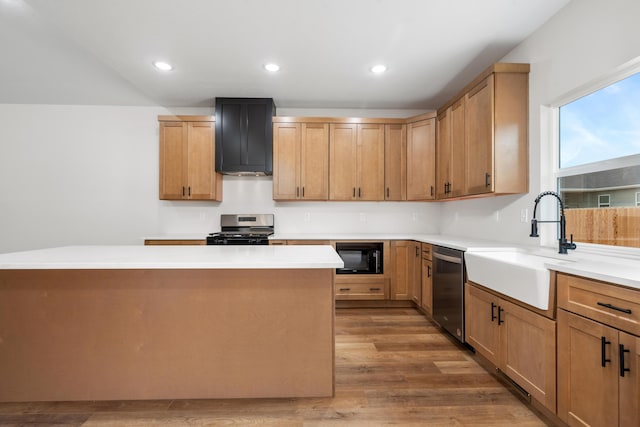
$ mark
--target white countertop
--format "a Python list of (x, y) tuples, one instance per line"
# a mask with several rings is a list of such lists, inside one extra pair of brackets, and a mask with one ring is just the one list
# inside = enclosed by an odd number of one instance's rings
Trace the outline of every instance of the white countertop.
[[(324, 233), (320, 234), (308, 233), (281, 233), (270, 236), (271, 240), (411, 240), (438, 245), (469, 252), (474, 251), (491, 251), (506, 250), (517, 248), (551, 257), (557, 256), (558, 259), (564, 259), (572, 262), (559, 264), (550, 263), (546, 267), (553, 270), (630, 287), (640, 289), (640, 259), (630, 259), (612, 256), (587, 253), (579, 242), (577, 251), (569, 251), (569, 255), (558, 255), (556, 250), (552, 248), (542, 248), (535, 246), (524, 247), (503, 242), (437, 234), (387, 233)], [(184, 234), (186, 235), (162, 235), (154, 236), (153, 239), (198, 239), (198, 236)]]
[(325, 245), (306, 246), (206, 246), (72, 246), (12, 253), (0, 254), (0, 270), (17, 269), (309, 269), (342, 268), (344, 264), (333, 248)]
[(512, 248), (513, 245), (494, 241), (453, 236), (430, 234), (395, 234), (373, 233), (369, 234), (359, 233), (322, 234), (300, 233), (285, 233), (271, 235), (269, 240), (411, 240), (443, 246), (459, 250), (467, 251), (476, 250), (495, 250), (508, 248)]

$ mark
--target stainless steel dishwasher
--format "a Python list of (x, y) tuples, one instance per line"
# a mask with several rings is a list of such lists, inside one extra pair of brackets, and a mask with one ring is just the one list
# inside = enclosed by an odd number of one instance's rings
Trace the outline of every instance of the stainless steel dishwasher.
[(460, 341), (465, 343), (464, 325), (464, 251), (433, 245), (433, 320)]

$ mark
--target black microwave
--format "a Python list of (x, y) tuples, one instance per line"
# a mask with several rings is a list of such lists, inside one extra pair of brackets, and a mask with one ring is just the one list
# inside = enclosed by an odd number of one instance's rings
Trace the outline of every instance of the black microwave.
[(344, 267), (335, 270), (337, 274), (383, 274), (383, 242), (336, 242), (336, 251), (342, 259), (344, 263)]

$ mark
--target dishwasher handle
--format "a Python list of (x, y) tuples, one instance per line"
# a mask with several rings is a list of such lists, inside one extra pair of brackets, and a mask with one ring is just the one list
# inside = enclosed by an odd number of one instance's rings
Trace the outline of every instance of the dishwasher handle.
[(449, 262), (458, 264), (462, 264), (462, 258), (460, 257), (451, 256), (442, 254), (439, 253), (434, 251), (432, 255), (435, 259), (436, 258)]

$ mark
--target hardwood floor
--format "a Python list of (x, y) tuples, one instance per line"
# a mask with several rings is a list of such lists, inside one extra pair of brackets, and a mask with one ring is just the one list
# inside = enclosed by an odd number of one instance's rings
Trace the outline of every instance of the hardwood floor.
[(552, 424), (540, 417), (498, 378), (481, 367), (470, 352), (440, 332), (436, 326), (414, 309), (337, 309), (336, 316), (336, 394), (334, 398), (300, 399), (200, 400), (91, 402), (0, 403), (0, 426), (50, 425), (59, 426), (193, 426), (216, 425), (298, 426), (332, 425), (367, 426), (377, 425), (430, 426), (544, 426)]

